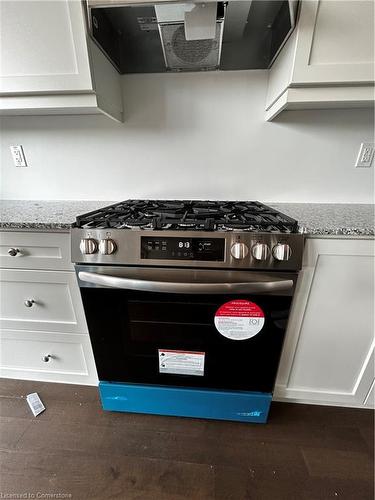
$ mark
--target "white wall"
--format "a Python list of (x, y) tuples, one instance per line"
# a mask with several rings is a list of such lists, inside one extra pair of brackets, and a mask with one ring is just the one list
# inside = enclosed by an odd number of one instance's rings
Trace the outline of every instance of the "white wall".
[[(126, 110), (126, 123), (118, 124), (102, 116), (11, 117), (3, 119), (1, 159), (2, 173), (1, 191), (4, 199), (80, 199), (111, 200), (131, 198), (166, 198), (256, 199), (264, 201), (304, 202), (349, 202), (372, 203), (374, 198), (373, 169), (355, 169), (354, 164), (360, 142), (373, 140), (373, 112), (369, 110), (338, 110), (286, 112), (272, 124), (264, 122), (264, 110), (267, 76), (265, 71), (245, 72), (124, 76), (124, 103)], [(9, 149), (11, 144), (23, 144), (30, 168), (13, 167)]]

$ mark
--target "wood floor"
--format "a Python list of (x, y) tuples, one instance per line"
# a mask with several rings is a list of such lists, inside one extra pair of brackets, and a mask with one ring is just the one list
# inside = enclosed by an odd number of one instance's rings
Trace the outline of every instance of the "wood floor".
[[(261, 425), (105, 412), (101, 410), (96, 388), (79, 386), (1, 379), (0, 384), (0, 445), (1, 455), (0, 498), (36, 498), (46, 498), (150, 500), (215, 499), (295, 500), (336, 499), (373, 500), (373, 411), (291, 404), (273, 403), (268, 425)], [(35, 419), (28, 408), (24, 395), (35, 391), (39, 393), (47, 409)], [(35, 496), (14, 496), (27, 493)]]

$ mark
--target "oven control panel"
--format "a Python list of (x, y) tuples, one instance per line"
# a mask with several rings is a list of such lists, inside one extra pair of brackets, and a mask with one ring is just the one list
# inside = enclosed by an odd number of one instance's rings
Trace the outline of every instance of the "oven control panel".
[(165, 237), (165, 238), (141, 236), (141, 259), (185, 260), (204, 261), (224, 261), (225, 249), (225, 238), (207, 238)]
[(84, 229), (72, 227), (71, 232), (71, 253), (73, 262), (78, 263), (124, 265), (133, 265), (172, 266), (196, 268), (217, 268), (290, 271), (301, 270), (304, 245), (304, 238), (302, 234), (296, 233), (278, 233), (213, 231), (185, 231), (129, 230), (105, 228), (101, 229)]

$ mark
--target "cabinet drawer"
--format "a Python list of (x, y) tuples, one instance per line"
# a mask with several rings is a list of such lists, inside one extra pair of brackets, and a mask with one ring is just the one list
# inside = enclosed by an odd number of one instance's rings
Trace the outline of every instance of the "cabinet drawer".
[(31, 269), (74, 270), (73, 266), (70, 260), (70, 233), (52, 233), (22, 232), (4, 231), (0, 233), (0, 267), (18, 269)]
[(0, 313), (0, 325), (4, 328), (22, 330), (39, 330), (78, 333), (87, 333), (87, 327), (80, 294), (75, 274), (71, 272), (4, 270), (0, 271), (1, 308)]
[(1, 334), (0, 373), (2, 377), (38, 380), (96, 385), (97, 377), (90, 341), (87, 335), (60, 334), (51, 332), (41, 332), (31, 331), (27, 332), (8, 330), (3, 330)]

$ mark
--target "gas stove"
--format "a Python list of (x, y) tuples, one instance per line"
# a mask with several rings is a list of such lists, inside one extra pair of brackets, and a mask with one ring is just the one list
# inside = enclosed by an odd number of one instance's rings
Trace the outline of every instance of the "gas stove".
[(297, 221), (259, 202), (233, 201), (128, 200), (77, 217), (72, 232), (72, 257), (83, 302), (98, 373), (100, 396), (104, 410), (223, 419), (248, 422), (266, 422), (291, 305), (302, 261), (303, 235), (299, 233)]
[(302, 261), (303, 236), (299, 234), (297, 221), (284, 214), (259, 202), (239, 201), (170, 200), (126, 200), (77, 217), (72, 229), (72, 259), (74, 263), (92, 264), (203, 267), (289, 270), (300, 270)]

